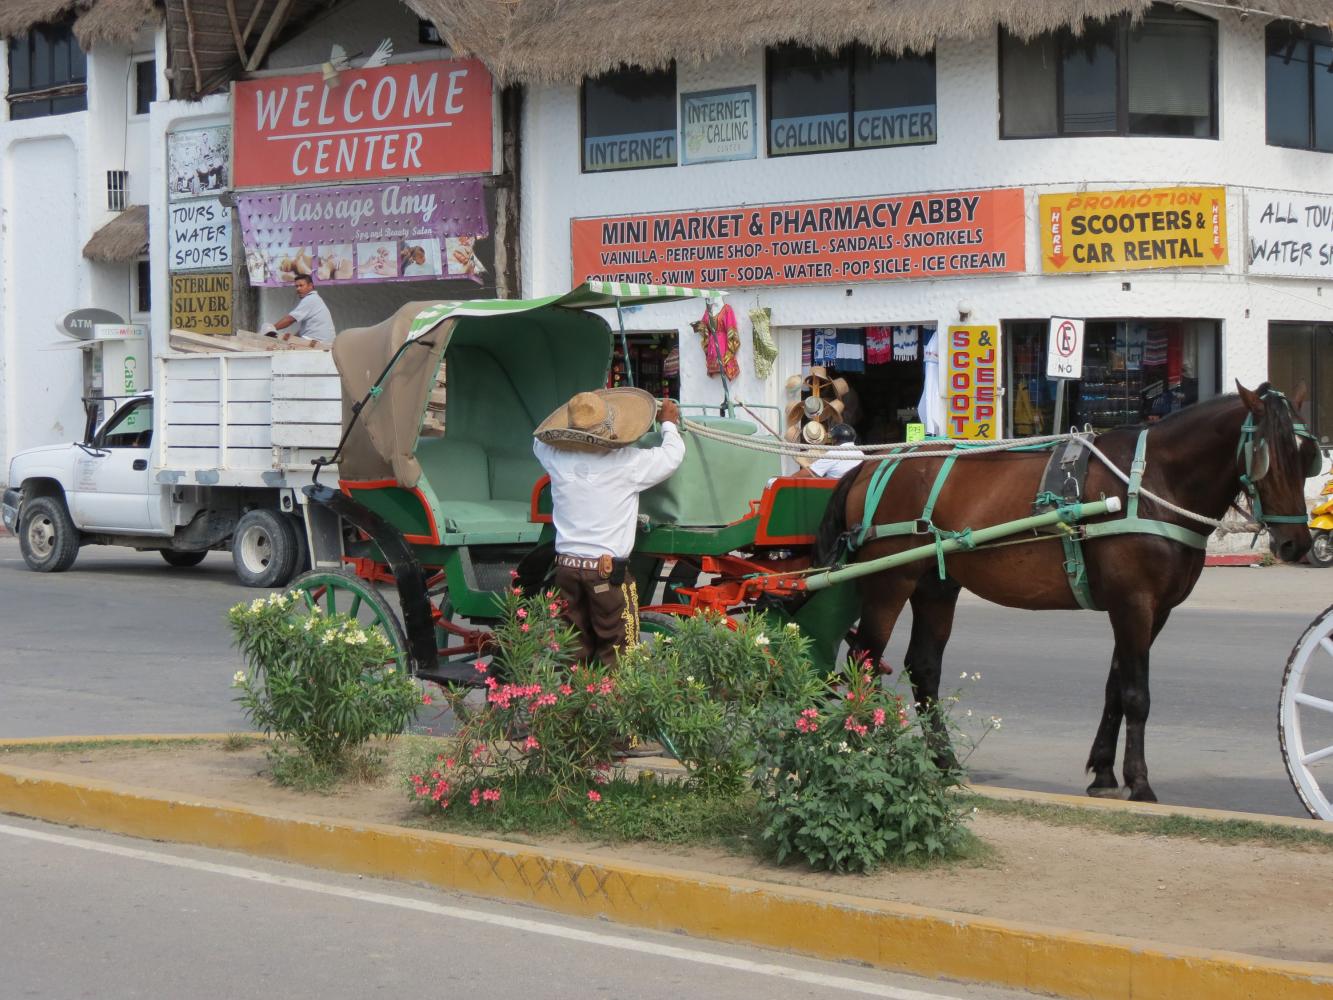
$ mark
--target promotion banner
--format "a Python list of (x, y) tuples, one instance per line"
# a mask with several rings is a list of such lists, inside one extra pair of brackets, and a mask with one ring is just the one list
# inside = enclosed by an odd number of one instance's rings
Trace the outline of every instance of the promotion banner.
[(1333, 280), (1333, 197), (1294, 192), (1252, 191), (1247, 194), (1248, 271), (1256, 274)]
[(1021, 189), (991, 190), (715, 209), (659, 214), (577, 219), (571, 221), (573, 281), (604, 280), (651, 284), (719, 286), (794, 285), (1021, 272), (1024, 268), (1024, 203)]
[(999, 399), (1000, 372), (999, 334), (997, 326), (949, 326), (948, 334), (944, 392), (945, 400), (945, 429), (948, 437), (965, 440), (993, 440), (999, 438), (1000, 422)]
[(701, 92), (681, 95), (682, 163), (691, 164), (753, 158), (757, 157), (756, 87), (747, 87)]
[(1039, 197), (1039, 215), (1042, 246), (1042, 268), (1045, 273), (1070, 273), (1213, 266), (1227, 264), (1226, 196), (1223, 187), (1182, 187), (1131, 190), (1048, 194)]
[(236, 198), (251, 285), (273, 287), (290, 283), (300, 274), (314, 275), (317, 285), (457, 278), (488, 284), (493, 265), (483, 184), (480, 178), (361, 185), (239, 194)]
[(236, 187), (270, 187), (334, 183), (355, 180), (493, 172), (495, 164), (495, 122), (492, 78), (481, 61), (454, 58), (342, 71), (332, 86), (319, 72), (235, 82), (233, 94), (234, 183)]
[(233, 314), (233, 279), (230, 272), (225, 273), (174, 275), (170, 278), (171, 297), (170, 328), (214, 334), (229, 334), (234, 331)]
[(232, 241), (231, 212), (216, 198), (169, 203), (167, 211), (168, 239), (168, 267), (171, 272), (223, 268), (230, 267), (232, 260)]

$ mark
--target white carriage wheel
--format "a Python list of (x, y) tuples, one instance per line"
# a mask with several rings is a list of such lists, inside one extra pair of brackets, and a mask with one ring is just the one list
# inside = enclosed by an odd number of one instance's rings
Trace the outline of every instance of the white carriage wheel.
[(1284, 672), (1279, 708), (1279, 737), (1283, 759), (1295, 790), (1312, 816), (1333, 821), (1333, 723), (1333, 701), (1313, 694), (1312, 678), (1319, 678), (1321, 691), (1333, 691), (1333, 606), (1312, 622), (1293, 649)]

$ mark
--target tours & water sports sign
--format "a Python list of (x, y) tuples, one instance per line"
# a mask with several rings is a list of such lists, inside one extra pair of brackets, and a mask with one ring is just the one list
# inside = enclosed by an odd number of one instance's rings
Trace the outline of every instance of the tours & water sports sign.
[(1309, 193), (1269, 191), (1250, 191), (1247, 195), (1248, 270), (1255, 274), (1323, 279), (1333, 279), (1333, 198)]
[(233, 96), (233, 184), (237, 188), (340, 183), (345, 181), (493, 172), (495, 161), (495, 102), (492, 78), (481, 61), (450, 58), (339, 72), (337, 86), (330, 86), (319, 72), (235, 82)]
[(176, 202), (169, 204), (167, 210), (168, 242), (168, 267), (171, 272), (224, 268), (230, 267), (232, 246), (231, 212), (216, 198)]
[(837, 283), (1021, 272), (1024, 268), (1024, 195), (1019, 188), (724, 208), (642, 215), (573, 219), (571, 225), (574, 284), (592, 280), (719, 287)]
[(236, 196), (250, 283), (256, 286), (282, 286), (303, 274), (314, 276), (316, 284), (348, 284), (407, 280), (462, 279), (492, 285), (493, 263), (485, 192), (481, 177), (436, 180), (242, 193)]
[(1214, 266), (1227, 264), (1226, 190), (1221, 187), (1180, 187), (1111, 191), (1044, 194), (1038, 198), (1043, 271), (1048, 274)]
[(994, 325), (949, 326), (943, 369), (945, 380), (943, 390), (945, 402), (945, 430), (948, 437), (963, 440), (993, 440), (999, 437), (1000, 423), (998, 397), (1000, 383), (999, 331)]

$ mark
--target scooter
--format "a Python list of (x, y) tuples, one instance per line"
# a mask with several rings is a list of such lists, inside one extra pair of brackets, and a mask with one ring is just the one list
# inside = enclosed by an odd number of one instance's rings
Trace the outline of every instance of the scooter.
[(1333, 565), (1333, 474), (1322, 488), (1320, 500), (1313, 509), (1308, 525), (1312, 538), (1312, 544), (1307, 557), (1312, 565), (1322, 567)]

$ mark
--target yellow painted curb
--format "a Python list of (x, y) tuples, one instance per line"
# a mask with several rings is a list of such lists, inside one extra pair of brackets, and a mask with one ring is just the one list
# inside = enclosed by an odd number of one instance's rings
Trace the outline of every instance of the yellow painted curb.
[(1234, 953), (1152, 943), (1107, 935), (1067, 931), (816, 891), (621, 862), (609, 863), (591, 855), (381, 825), (344, 822), (205, 799), (171, 800), (144, 789), (16, 767), (0, 767), (0, 811), (47, 821), (146, 838), (221, 848), (357, 874), (427, 883), (445, 889), (511, 900), (585, 918), (599, 917), (646, 928), (786, 950), (828, 960), (862, 962), (879, 968), (982, 982), (1090, 1000), (1302, 1000), (1333, 997), (1333, 965), (1265, 959)]

